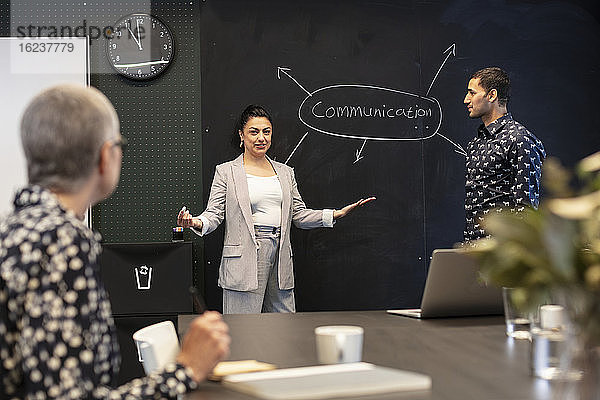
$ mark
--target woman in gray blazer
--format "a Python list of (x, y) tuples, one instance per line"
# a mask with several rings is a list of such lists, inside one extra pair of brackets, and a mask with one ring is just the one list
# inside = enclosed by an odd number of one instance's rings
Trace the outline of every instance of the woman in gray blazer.
[(225, 219), (225, 235), (218, 282), (223, 289), (223, 313), (295, 312), (293, 263), (290, 236), (291, 223), (304, 230), (320, 227), (333, 227), (333, 221), (344, 216), (357, 207), (371, 201), (374, 197), (362, 199), (339, 210), (314, 210), (306, 208), (298, 190), (293, 169), (266, 156), (272, 137), (272, 118), (264, 108), (252, 104), (243, 111), (238, 123), (238, 131), (242, 153), (237, 159), (217, 165), (206, 210), (194, 218), (184, 206), (178, 215), (178, 225), (190, 228), (200, 236), (210, 233)]

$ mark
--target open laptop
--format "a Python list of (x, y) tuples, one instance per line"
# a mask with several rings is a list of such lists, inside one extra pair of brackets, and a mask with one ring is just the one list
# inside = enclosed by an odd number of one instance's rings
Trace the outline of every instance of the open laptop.
[(387, 310), (388, 313), (418, 318), (453, 317), (457, 316), (498, 315), (503, 314), (503, 306), (501, 289), (497, 287), (483, 283), (479, 273), (477, 260), (469, 255), (462, 249), (437, 249), (433, 251), (420, 309)]

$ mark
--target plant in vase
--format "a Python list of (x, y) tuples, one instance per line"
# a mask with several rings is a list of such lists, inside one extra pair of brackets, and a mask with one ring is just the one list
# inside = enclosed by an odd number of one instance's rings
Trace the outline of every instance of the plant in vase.
[(600, 383), (598, 373), (598, 363), (600, 351), (600, 151), (581, 160), (572, 171), (562, 166), (558, 160), (550, 158), (544, 162), (543, 183), (545, 196), (538, 209), (528, 209), (521, 213), (502, 212), (489, 214), (484, 222), (486, 230), (492, 237), (473, 242), (468, 251), (481, 259), (481, 271), (485, 278), (501, 286), (516, 288), (513, 300), (524, 308), (533, 307), (549, 297), (560, 298), (568, 313), (574, 332), (582, 346), (585, 372), (590, 380), (587, 384), (594, 394), (590, 398), (600, 395)]

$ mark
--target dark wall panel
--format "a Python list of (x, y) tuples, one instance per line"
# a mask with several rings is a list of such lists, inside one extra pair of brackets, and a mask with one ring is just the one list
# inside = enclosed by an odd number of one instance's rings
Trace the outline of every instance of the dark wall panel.
[[(200, 207), (202, 194), (201, 153), (202, 146), (200, 132), (200, 71), (198, 15), (198, 3), (193, 1), (153, 2), (121, 2), (107, 11), (105, 2), (87, 2), (89, 10), (88, 17), (90, 21), (99, 21), (98, 25), (114, 24), (121, 16), (137, 12), (148, 12), (162, 20), (170, 29), (174, 36), (175, 59), (163, 74), (152, 80), (144, 82), (136, 82), (113, 73), (108, 64), (105, 52), (105, 41), (101, 39), (92, 42), (91, 61), (93, 74), (91, 82), (108, 96), (115, 106), (120, 117), (122, 134), (130, 140), (124, 156), (120, 185), (110, 199), (93, 208), (93, 222), (95, 227), (101, 231), (106, 242), (142, 242), (171, 240), (171, 229), (175, 224), (176, 213), (184, 205), (196, 208)], [(197, 285), (203, 286), (202, 259), (202, 242), (188, 232), (185, 237), (194, 241), (194, 259)]]
[[(475, 134), (479, 121), (469, 120), (463, 102), (469, 76), (481, 67), (497, 65), (509, 70), (513, 83), (513, 99), (508, 107), (515, 117), (543, 140), (549, 153), (570, 164), (600, 147), (596, 93), (600, 84), (600, 28), (597, 17), (597, 2), (534, 1), (312, 1), (299, 2), (227, 0), (202, 2), (201, 8), (203, 127), (204, 136), (203, 171), (206, 201), (215, 166), (240, 154), (230, 143), (236, 116), (249, 103), (264, 104), (274, 114), (274, 134), (270, 157), (286, 162), (295, 168), (299, 188), (308, 207), (340, 207), (365, 195), (376, 195), (379, 200), (338, 222), (333, 230), (293, 231), (297, 305), (300, 311), (359, 309), (416, 306), (419, 302), (431, 252), (434, 248), (448, 247), (461, 240), (464, 221), (464, 155), (460, 154)], [(320, 126), (303, 124), (307, 111), (298, 109), (307, 96), (328, 85), (371, 85), (406, 92), (438, 100), (442, 116), (438, 134), (429, 138), (431, 120), (415, 120), (415, 136), (423, 140), (381, 141), (329, 136), (321, 132), (348, 128), (347, 121)], [(221, 229), (205, 239), (207, 292), (214, 305), (220, 302), (218, 289), (209, 285), (216, 280), (223, 234)], [(349, 127), (360, 134), (385, 137), (406, 135), (404, 126), (356, 118)], [(380, 106), (395, 106), (387, 94), (365, 94), (363, 98), (345, 90), (329, 99), (339, 104), (353, 105), (379, 101)], [(403, 99), (405, 107), (420, 105)], [(277, 67), (290, 68), (284, 72), (277, 73)], [(359, 149), (363, 158), (355, 162)]]

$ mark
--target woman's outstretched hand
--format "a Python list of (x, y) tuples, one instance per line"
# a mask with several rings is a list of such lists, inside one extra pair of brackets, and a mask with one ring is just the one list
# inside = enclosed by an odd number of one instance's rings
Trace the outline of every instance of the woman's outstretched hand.
[(194, 218), (186, 208), (185, 205), (178, 214), (177, 219), (177, 225), (186, 228), (194, 227), (192, 228), (202, 229), (202, 223), (199, 218)]
[(352, 211), (356, 208), (362, 206), (367, 203), (376, 200), (376, 197), (368, 197), (370, 198), (362, 199), (354, 203), (348, 205), (344, 207), (340, 210), (334, 210), (333, 217), (335, 219), (341, 218), (343, 217)]

